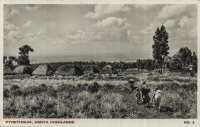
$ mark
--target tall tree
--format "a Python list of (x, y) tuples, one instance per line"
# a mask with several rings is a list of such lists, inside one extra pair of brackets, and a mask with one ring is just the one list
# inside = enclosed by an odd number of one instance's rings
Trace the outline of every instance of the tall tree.
[(180, 50), (179, 50), (177, 55), (179, 56), (181, 62), (182, 68), (182, 69), (186, 70), (189, 64), (190, 65), (192, 61), (192, 54), (191, 50), (187, 47), (182, 47), (184, 48), (180, 48)]
[(193, 52), (192, 60), (192, 64), (194, 67), (194, 69), (197, 73), (197, 60), (198, 62), (197, 57), (195, 52)]
[(169, 51), (168, 40), (168, 31), (167, 33), (163, 24), (160, 29), (158, 26), (155, 32), (155, 35), (153, 37), (154, 43), (152, 47), (153, 49), (153, 55), (154, 61), (155, 59), (158, 64), (160, 69), (160, 73), (162, 74), (162, 68), (164, 64), (164, 60), (167, 55), (169, 54), (168, 49)]
[(29, 52), (33, 52), (34, 50), (30, 47), (32, 46), (25, 45), (19, 48), (19, 52), (20, 56), (18, 56), (17, 64), (18, 63), (20, 65), (30, 65), (29, 54)]
[(182, 67), (179, 55), (178, 54), (177, 52), (175, 55), (174, 54), (169, 63), (170, 65), (169, 69), (172, 70), (181, 70), (182, 68)]

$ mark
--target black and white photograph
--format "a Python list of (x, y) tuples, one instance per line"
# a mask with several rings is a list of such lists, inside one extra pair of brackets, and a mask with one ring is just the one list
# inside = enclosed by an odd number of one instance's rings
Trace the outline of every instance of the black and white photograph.
[(3, 118), (7, 119), (14, 118), (24, 118), (73, 119), (172, 119), (197, 119), (197, 100), (198, 44), (198, 4), (121, 4), (119, 3), (113, 4), (18, 4), (3, 4), (3, 64), (3, 83), (2, 87), (3, 95)]

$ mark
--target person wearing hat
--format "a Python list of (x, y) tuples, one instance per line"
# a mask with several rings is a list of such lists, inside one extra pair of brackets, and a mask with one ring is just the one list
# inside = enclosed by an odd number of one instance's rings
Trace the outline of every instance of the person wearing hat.
[(136, 87), (134, 87), (134, 85), (135, 81), (132, 79), (129, 80), (130, 87), (132, 91), (133, 92)]
[(137, 103), (139, 103), (141, 95), (140, 90), (139, 88), (134, 86), (135, 81), (132, 79), (130, 79), (129, 82), (129, 84), (133, 94), (134, 94), (134, 96), (136, 99)]
[(155, 92), (152, 98), (152, 102), (155, 102), (155, 106), (157, 110), (159, 107), (160, 102), (161, 98), (162, 91), (157, 87), (155, 87)]
[[(141, 101), (145, 104), (146, 104), (147, 109), (149, 107), (150, 99), (149, 95), (147, 94), (150, 92), (150, 88), (149, 85), (147, 85), (145, 81), (142, 83), (141, 89), (142, 93), (142, 97), (143, 101)], [(145, 106), (144, 106), (144, 107), (145, 107)]]

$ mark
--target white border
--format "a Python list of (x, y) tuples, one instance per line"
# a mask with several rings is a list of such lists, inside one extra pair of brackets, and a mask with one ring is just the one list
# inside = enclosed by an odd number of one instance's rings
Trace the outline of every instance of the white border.
[[(82, 0), (84, 1), (78, 0), (67, 0), (69, 1), (61, 0), (31, 0), (33, 1), (27, 0), (0, 0), (0, 30), (0, 42), (1, 40), (0, 47), (1, 54), (0, 65), (1, 87), (0, 98), (1, 96), (0, 102), (0, 126), (50, 126), (50, 124), (39, 124), (35, 125), (27, 124), (2, 124), (1, 122), (4, 121), (3, 117), (3, 57), (3, 5), (6, 4), (197, 4), (198, 6), (198, 32), (196, 33), (199, 33), (200, 27), (199, 28), (200, 20), (199, 21), (200, 13), (200, 1), (186, 1), (180, 0), (176, 1), (170, 0), (166, 1), (154, 1), (156, 0), (148, 1), (143, 1), (123, 0), (106, 0), (102, 1), (98, 0)], [(117, 127), (125, 126), (127, 127), (131, 126), (132, 127), (173, 127), (171, 126), (178, 127), (191, 127), (196, 126), (194, 127), (200, 126), (200, 122), (199, 120), (200, 116), (199, 111), (200, 108), (199, 103), (200, 97), (199, 93), (197, 93), (198, 99), (197, 103), (198, 105), (198, 119), (95, 119), (81, 119), (77, 122), (74, 124), (51, 124), (51, 126), (94, 126), (107, 127), (105, 126), (112, 127), (110, 126)], [(196, 123), (194, 124), (184, 124), (184, 121), (190, 121), (190, 122), (194, 121)], [(199, 42), (200, 40), (198, 36), (198, 38), (198, 42), (197, 44), (199, 50), (200, 48)], [(200, 62), (198, 57), (198, 72), (200, 72), (199, 65)], [(200, 53), (197, 49), (197, 56), (200, 56)], [(198, 74), (198, 79), (200, 79), (199, 75)], [(199, 90), (199, 85), (198, 87), (198, 92)]]

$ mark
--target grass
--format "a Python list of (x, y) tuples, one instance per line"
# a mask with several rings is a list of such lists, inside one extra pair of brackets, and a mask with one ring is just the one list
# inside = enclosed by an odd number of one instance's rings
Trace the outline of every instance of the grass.
[[(105, 91), (101, 91), (105, 89), (110, 86), (116, 87), (113, 85), (104, 85), (100, 83), (101, 87), (96, 94), (89, 91), (83, 89), (84, 84), (93, 82), (86, 82), (83, 84), (72, 85), (66, 84), (59, 84), (56, 88), (50, 85), (40, 84), (28, 86), (27, 85), (21, 86), (16, 85), (12, 85), (9, 87), (5, 84), (4, 91), (5, 95), (4, 96), (4, 115), (8, 117), (31, 118), (31, 117), (42, 118), (50, 118), (54, 117), (61, 118), (122, 118), (128, 116), (123, 114), (127, 112), (126, 105), (123, 101), (123, 96), (115, 91), (118, 90)], [(12, 91), (20, 91), (20, 94), (16, 94)]]
[[(41, 78), (37, 78), (29, 77), (23, 79), (17, 78), (7, 79), (9, 78), (4, 79), (3, 94), (3, 113), (6, 118), (33, 118), (31, 117), (40, 118), (148, 118), (144, 116), (146, 115), (141, 116), (135, 113), (138, 109), (135, 106), (132, 101), (132, 91), (129, 85), (127, 80), (91, 80), (87, 81), (83, 79), (84, 80), (68, 80), (48, 78), (49, 77)], [(151, 87), (150, 97), (152, 97), (156, 86), (160, 88), (163, 92), (163, 96), (160, 105), (164, 110), (168, 110), (172, 112), (180, 112), (184, 117), (182, 118), (197, 118), (197, 77), (186, 77), (165, 75), (161, 75), (157, 76), (151, 75), (145, 80)], [(141, 74), (134, 77), (137, 78), (135, 85), (140, 85), (144, 75)], [(94, 82), (98, 83), (98, 88), (93, 86)]]

